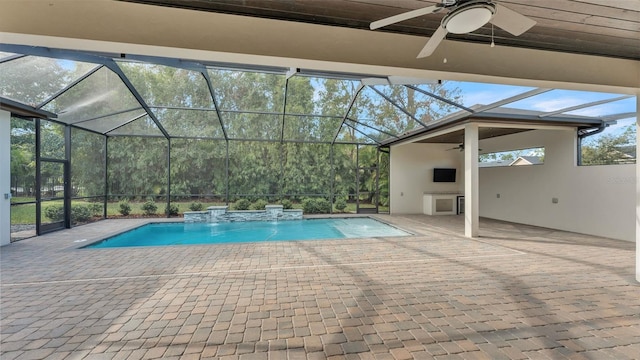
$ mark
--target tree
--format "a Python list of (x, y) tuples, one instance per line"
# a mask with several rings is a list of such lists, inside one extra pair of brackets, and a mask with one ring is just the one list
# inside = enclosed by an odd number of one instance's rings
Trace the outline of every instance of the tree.
[(103, 136), (75, 128), (73, 128), (71, 135), (71, 181), (72, 187), (78, 196), (95, 196), (104, 195), (105, 189), (105, 139)]
[(589, 138), (582, 143), (582, 165), (605, 165), (627, 163), (635, 163), (635, 156), (636, 126), (634, 124), (624, 127), (624, 130), (616, 134), (603, 134)]
[[(375, 90), (371, 88), (365, 88), (362, 92), (349, 113), (349, 117), (381, 130), (395, 134), (400, 134), (423, 127), (420, 123), (426, 124), (439, 119), (449, 113), (458, 110), (457, 107), (403, 85), (386, 85), (384, 86), (374, 86)], [(420, 85), (419, 88), (431, 93), (458, 103), (462, 102), (461, 90), (457, 88), (448, 88), (445, 82), (434, 84)], [(380, 140), (385, 139), (388, 135), (381, 133), (376, 135)], [(378, 92), (385, 94), (381, 96)]]
[[(0, 92), (3, 97), (10, 98), (28, 105), (35, 106), (44, 101), (66, 85), (90, 69), (93, 65), (81, 63), (71, 62), (59, 59), (54, 59), (29, 56), (13, 60), (0, 66)], [(29, 68), (32, 71), (24, 71)]]

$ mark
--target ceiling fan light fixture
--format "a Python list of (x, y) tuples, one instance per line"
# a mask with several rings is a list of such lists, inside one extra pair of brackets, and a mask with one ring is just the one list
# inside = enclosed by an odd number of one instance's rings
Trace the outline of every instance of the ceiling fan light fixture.
[(458, 34), (464, 34), (472, 32), (480, 28), (489, 22), (495, 13), (495, 5), (489, 2), (481, 2), (459, 7), (445, 16), (442, 25), (449, 33)]

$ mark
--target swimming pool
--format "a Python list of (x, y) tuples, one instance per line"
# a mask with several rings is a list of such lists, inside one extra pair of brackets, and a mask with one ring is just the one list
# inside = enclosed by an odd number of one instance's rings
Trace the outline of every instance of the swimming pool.
[(278, 241), (303, 240), (334, 239), (392, 236), (406, 236), (411, 234), (371, 218), (334, 218), (330, 219), (312, 219), (276, 222), (243, 222), (221, 223), (151, 223), (84, 247), (89, 248), (129, 247), (232, 243)]

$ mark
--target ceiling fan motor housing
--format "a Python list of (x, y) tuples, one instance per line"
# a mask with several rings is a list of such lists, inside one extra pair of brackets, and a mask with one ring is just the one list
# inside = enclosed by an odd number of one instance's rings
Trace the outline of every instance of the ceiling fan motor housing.
[(443, 18), (442, 25), (449, 33), (458, 34), (465, 34), (477, 30), (489, 22), (495, 13), (496, 9), (495, 5), (490, 1), (470, 1), (460, 5), (450, 12)]

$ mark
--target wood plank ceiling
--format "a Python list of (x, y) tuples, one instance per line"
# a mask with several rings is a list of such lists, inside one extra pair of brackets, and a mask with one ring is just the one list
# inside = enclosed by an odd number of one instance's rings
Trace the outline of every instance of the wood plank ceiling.
[[(517, 38), (496, 27), (494, 31), (495, 43), (501, 45), (640, 60), (640, 0), (498, 0), (499, 3), (537, 21), (537, 25)], [(433, 5), (440, 2), (435, 0), (215, 0), (120, 0), (147, 4), (259, 17), (362, 29), (368, 29), (370, 22), (408, 11)], [(446, 11), (442, 11), (376, 30), (430, 37), (437, 28)], [(472, 33), (463, 35), (448, 35), (446, 39), (482, 43), (491, 43), (491, 26), (488, 25)]]

